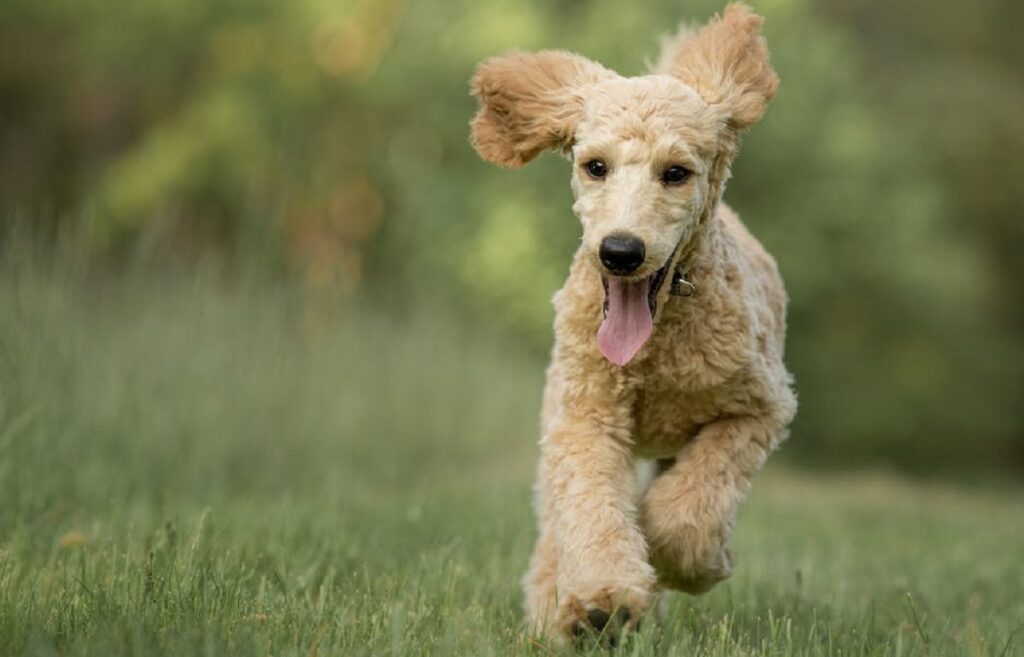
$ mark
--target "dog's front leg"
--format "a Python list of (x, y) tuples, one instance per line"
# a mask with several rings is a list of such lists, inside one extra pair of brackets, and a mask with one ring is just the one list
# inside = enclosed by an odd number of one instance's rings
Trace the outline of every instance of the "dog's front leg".
[(551, 424), (542, 444), (540, 495), (547, 517), (545, 522), (557, 550), (557, 574), (555, 589), (554, 629), (564, 637), (582, 634), (590, 630), (602, 631), (607, 624), (633, 626), (649, 606), (656, 577), (648, 561), (645, 541), (636, 521), (635, 494), (635, 477), (626, 418), (610, 419), (597, 413), (572, 413), (563, 406), (561, 416)]
[(651, 561), (657, 570), (659, 582), (662, 586), (692, 593), (703, 593), (731, 574), (733, 558), (728, 546), (737, 507), (749, 488), (751, 477), (761, 467), (769, 452), (785, 432), (782, 423), (759, 417), (738, 417), (716, 421), (703, 427), (695, 439), (678, 454), (674, 465), (654, 480), (641, 499), (641, 523), (651, 551)]

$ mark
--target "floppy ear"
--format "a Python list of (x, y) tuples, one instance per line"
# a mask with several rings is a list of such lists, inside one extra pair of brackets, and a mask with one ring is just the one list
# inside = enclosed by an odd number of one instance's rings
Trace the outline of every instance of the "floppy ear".
[(471, 82), (471, 93), (478, 99), (480, 108), (471, 124), (471, 143), (482, 158), (505, 167), (519, 167), (536, 157), (542, 150), (551, 148), (566, 149), (571, 145), (576, 125), (582, 117), (585, 94), (589, 85), (616, 75), (600, 65), (579, 55), (561, 51), (542, 51), (534, 53), (511, 52), (485, 61), (479, 65)]
[(678, 36), (674, 56), (670, 52), (663, 55), (658, 65), (661, 70), (678, 78), (690, 86), (702, 96), (707, 103), (719, 111), (729, 126), (740, 132), (760, 119), (778, 87), (778, 78), (770, 65), (766, 43), (758, 33), (763, 19), (744, 4), (735, 3), (728, 5), (721, 17), (716, 17), (696, 33), (690, 34), (684, 31)]

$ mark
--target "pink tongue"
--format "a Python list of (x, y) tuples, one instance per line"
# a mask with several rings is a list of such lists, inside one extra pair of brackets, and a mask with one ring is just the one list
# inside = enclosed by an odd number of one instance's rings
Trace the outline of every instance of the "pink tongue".
[(648, 306), (649, 278), (634, 282), (613, 278), (607, 280), (607, 314), (597, 333), (598, 346), (607, 359), (621, 367), (631, 361), (651, 335), (652, 329), (652, 317)]

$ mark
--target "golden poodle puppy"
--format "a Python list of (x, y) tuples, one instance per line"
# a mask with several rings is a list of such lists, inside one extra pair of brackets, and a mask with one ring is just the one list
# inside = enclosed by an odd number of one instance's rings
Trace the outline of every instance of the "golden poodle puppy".
[[(721, 199), (742, 133), (760, 119), (779, 85), (759, 30), (762, 19), (742, 4), (733, 4), (697, 32), (682, 31), (668, 42), (652, 74), (626, 78), (582, 56), (563, 51), (512, 52), (482, 62), (470, 85), (481, 106), (472, 123), (472, 143), (482, 158), (506, 167), (520, 167), (546, 149), (562, 150), (572, 161), (573, 210), (583, 225), (583, 237), (564, 287), (555, 295), (555, 343), (544, 395), (541, 452), (536, 491), (539, 537), (524, 583), (527, 618), (532, 631), (564, 638), (633, 628), (661, 588), (703, 593), (730, 575), (734, 560), (728, 546), (737, 507), (769, 453), (784, 439), (797, 407), (791, 377), (783, 364), (786, 294), (775, 262)], [(658, 474), (638, 497), (636, 458), (658, 460)]]

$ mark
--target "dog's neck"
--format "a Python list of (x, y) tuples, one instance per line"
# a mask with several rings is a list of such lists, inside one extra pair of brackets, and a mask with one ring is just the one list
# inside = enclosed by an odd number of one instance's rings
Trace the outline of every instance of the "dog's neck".
[(670, 296), (689, 297), (696, 293), (698, 285), (693, 279), (693, 270), (700, 257), (707, 249), (709, 226), (717, 221), (715, 214), (717, 210), (717, 205), (709, 212), (707, 220), (701, 222), (687, 241), (681, 245), (670, 275)]

